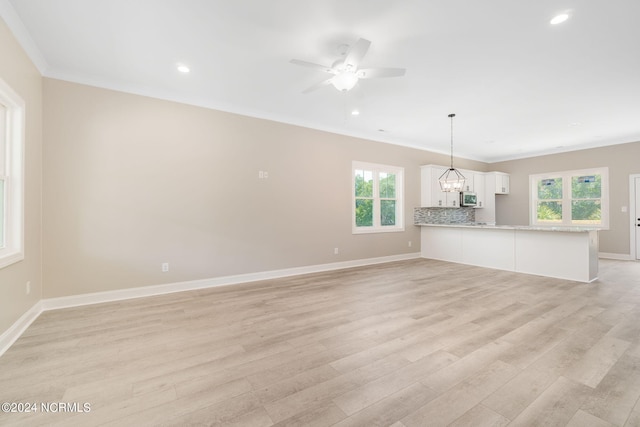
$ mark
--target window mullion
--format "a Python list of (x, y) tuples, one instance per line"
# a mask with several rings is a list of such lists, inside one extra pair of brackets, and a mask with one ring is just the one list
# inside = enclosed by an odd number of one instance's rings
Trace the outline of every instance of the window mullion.
[(572, 201), (571, 182), (571, 178), (570, 174), (562, 174), (561, 177), (563, 180), (563, 186), (562, 209), (562, 225), (569, 226), (572, 224), (572, 213), (571, 209)]
[(374, 169), (373, 171), (373, 217), (374, 215), (373, 222), (373, 226), (378, 229), (381, 225), (380, 216), (380, 205), (379, 182), (379, 175), (380, 171), (378, 169)]

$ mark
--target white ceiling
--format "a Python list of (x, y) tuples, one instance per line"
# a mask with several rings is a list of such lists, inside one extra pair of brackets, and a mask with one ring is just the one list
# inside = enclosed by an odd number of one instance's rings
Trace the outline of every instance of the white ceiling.
[[(640, 0), (541, 0), (529, 1), (495, 0), (134, 0), (0, 0), (0, 13), (45, 76), (151, 96), (448, 154), (450, 139), (449, 113), (455, 113), (454, 155), (489, 162), (640, 140)], [(405, 77), (361, 80), (353, 91), (342, 94), (330, 85), (307, 95), (302, 90), (329, 77), (323, 72), (290, 64), (292, 58), (329, 65), (339, 58), (338, 45), (354, 43), (360, 37), (373, 42), (360, 66), (407, 68)], [(550, 17), (567, 10), (572, 17), (562, 25), (550, 26)], [(183, 75), (175, 69), (178, 62), (190, 66), (192, 72)], [(349, 115), (357, 107), (360, 116)]]

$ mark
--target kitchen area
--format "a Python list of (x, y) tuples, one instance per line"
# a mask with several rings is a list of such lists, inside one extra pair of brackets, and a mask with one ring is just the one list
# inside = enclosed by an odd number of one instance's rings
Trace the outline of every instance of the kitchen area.
[(553, 226), (509, 225), (496, 224), (496, 197), (510, 197), (510, 177), (507, 173), (459, 170), (463, 178), (454, 191), (443, 191), (441, 181), (448, 167), (436, 165), (423, 165), (421, 169), (421, 206), (414, 209), (414, 225), (421, 227), (421, 257), (529, 274), (539, 275), (588, 283), (598, 279), (598, 228), (583, 226)]

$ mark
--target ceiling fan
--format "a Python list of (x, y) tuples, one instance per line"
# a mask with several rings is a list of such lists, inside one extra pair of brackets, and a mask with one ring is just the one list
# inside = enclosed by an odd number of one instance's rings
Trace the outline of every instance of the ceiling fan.
[(294, 59), (290, 61), (291, 63), (319, 70), (333, 75), (333, 77), (318, 83), (304, 90), (303, 93), (308, 93), (330, 84), (340, 91), (347, 91), (352, 89), (357, 83), (361, 79), (404, 76), (406, 70), (403, 68), (373, 68), (359, 69), (360, 63), (366, 54), (370, 46), (371, 41), (361, 38), (351, 47), (343, 45), (344, 48), (340, 55), (345, 58), (340, 58), (329, 67), (305, 61)]

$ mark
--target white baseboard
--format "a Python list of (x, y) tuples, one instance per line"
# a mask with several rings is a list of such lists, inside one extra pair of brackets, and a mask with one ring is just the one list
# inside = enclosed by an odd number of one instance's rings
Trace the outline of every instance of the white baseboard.
[(419, 258), (419, 253), (406, 254), (340, 262), (252, 273), (190, 281), (117, 290), (45, 299), (42, 300), (43, 310), (49, 310), (73, 307), (108, 302), (173, 293), (178, 292), (224, 286), (298, 275), (328, 271), (405, 260)]
[(1, 357), (38, 317), (42, 312), (42, 302), (40, 300), (26, 312), (8, 329), (0, 336), (0, 355)]
[(38, 302), (6, 331), (0, 337), (0, 357), (14, 343), (29, 326), (43, 311), (88, 305), (144, 297), (153, 296), (185, 291), (209, 288), (298, 275), (336, 270), (390, 262), (420, 258), (420, 253), (405, 254), (364, 259), (268, 271), (182, 282), (125, 289), (45, 299)]
[(609, 253), (599, 252), (599, 258), (607, 259), (622, 260), (633, 260), (632, 256), (628, 254)]

